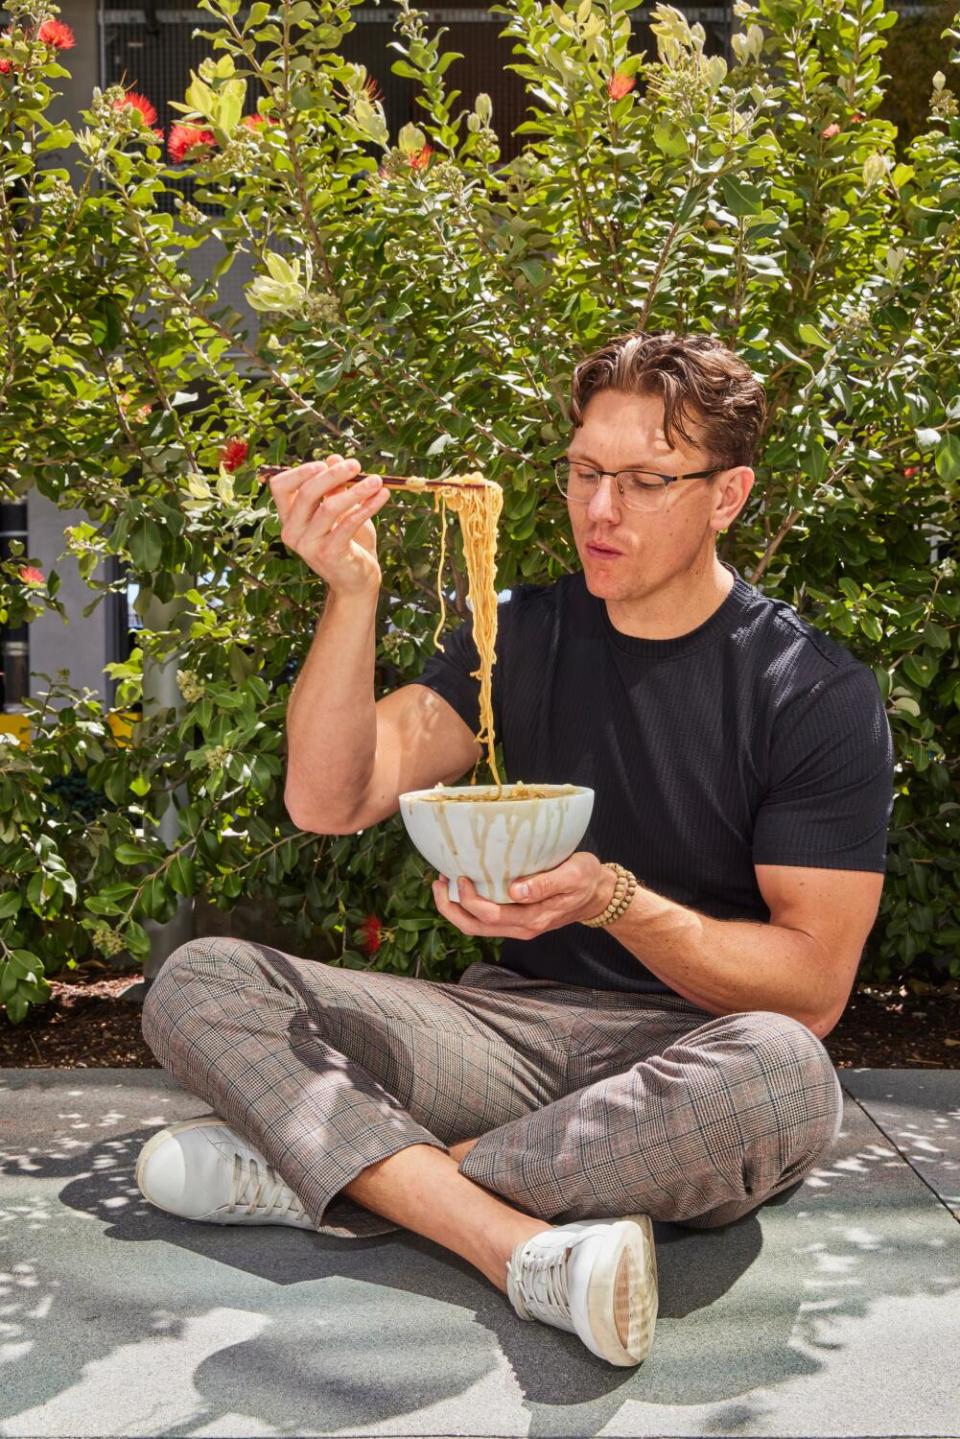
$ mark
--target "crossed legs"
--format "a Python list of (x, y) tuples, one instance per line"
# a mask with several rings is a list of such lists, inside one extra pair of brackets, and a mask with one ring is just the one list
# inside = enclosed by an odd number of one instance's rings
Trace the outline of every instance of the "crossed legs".
[[(222, 939), (191, 941), (168, 959), (144, 1003), (144, 1035), (160, 1062), (256, 1147), (296, 1193), (321, 1232), (327, 1207), (340, 1193), (392, 1225), (406, 1227), (461, 1255), (504, 1291), (506, 1263), (517, 1243), (563, 1220), (634, 1213), (705, 1226), (730, 1222), (803, 1175), (833, 1138), (839, 1118), (839, 1085), (820, 1043), (796, 1021), (763, 1012), (709, 1020), (681, 1013), (591, 1012), (607, 1070), (587, 1084), (570, 1065), (570, 1052), (592, 1053), (595, 1044), (571, 1046), (571, 1009), (522, 993), (491, 993), (393, 976), (331, 970), (260, 945)], [(629, 1051), (645, 1038), (647, 1056), (630, 1065)]]

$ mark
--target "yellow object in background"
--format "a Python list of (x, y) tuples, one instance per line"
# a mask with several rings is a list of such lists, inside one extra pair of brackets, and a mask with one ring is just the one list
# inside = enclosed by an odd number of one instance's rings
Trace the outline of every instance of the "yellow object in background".
[[(0, 718), (0, 733), (11, 733), (16, 735), (21, 746), (25, 747), (29, 743), (31, 726), (29, 715), (22, 713), (1, 713)], [(111, 712), (106, 718), (109, 726), (118, 745), (122, 745), (129, 741), (133, 726), (140, 719), (137, 714), (130, 712)]]

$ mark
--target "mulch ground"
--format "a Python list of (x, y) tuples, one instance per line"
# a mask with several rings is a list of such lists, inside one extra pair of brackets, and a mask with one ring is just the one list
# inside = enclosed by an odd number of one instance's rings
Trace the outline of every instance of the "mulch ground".
[[(53, 995), (45, 1005), (33, 1008), (24, 1022), (16, 1027), (0, 1014), (0, 1067), (39, 1067), (72, 1068), (105, 1067), (160, 1068), (140, 1033), (141, 1005), (122, 996), (143, 976), (140, 969), (122, 973), (91, 960), (59, 978), (49, 979)], [(836, 1067), (960, 1068), (960, 981), (936, 987), (912, 981), (911, 987), (858, 985), (838, 1026), (824, 1041)]]

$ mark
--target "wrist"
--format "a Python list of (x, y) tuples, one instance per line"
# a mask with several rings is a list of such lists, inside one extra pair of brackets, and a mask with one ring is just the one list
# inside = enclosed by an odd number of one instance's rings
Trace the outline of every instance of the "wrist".
[(601, 890), (599, 880), (595, 895), (598, 903), (602, 894), (609, 896), (604, 907), (592, 916), (583, 918), (580, 922), (589, 927), (606, 927), (622, 916), (628, 909), (639, 886), (639, 882), (631, 871), (614, 861), (607, 861), (603, 867), (614, 875), (612, 892), (607, 884)]
[(605, 911), (612, 901), (617, 886), (617, 873), (607, 864), (602, 864), (601, 873), (591, 904), (589, 912), (591, 916)]

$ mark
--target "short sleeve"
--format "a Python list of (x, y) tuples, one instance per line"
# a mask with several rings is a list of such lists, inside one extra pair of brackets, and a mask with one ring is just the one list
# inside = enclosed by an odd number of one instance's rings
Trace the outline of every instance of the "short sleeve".
[(893, 807), (894, 746), (879, 687), (870, 668), (853, 662), (791, 704), (774, 724), (768, 792), (754, 821), (753, 863), (885, 872), (887, 831)]
[[(479, 699), (480, 680), (471, 676), (480, 668), (480, 661), (473, 635), (473, 612), (455, 628), (442, 631), (438, 639), (442, 646), (428, 660), (416, 682), (432, 689), (448, 702), (476, 736), (480, 730)], [(497, 737), (501, 738), (501, 710), (500, 706), (501, 676), (505, 636), (510, 616), (510, 599), (498, 601), (497, 637), (495, 644), (495, 658), (491, 678), (494, 730)]]

